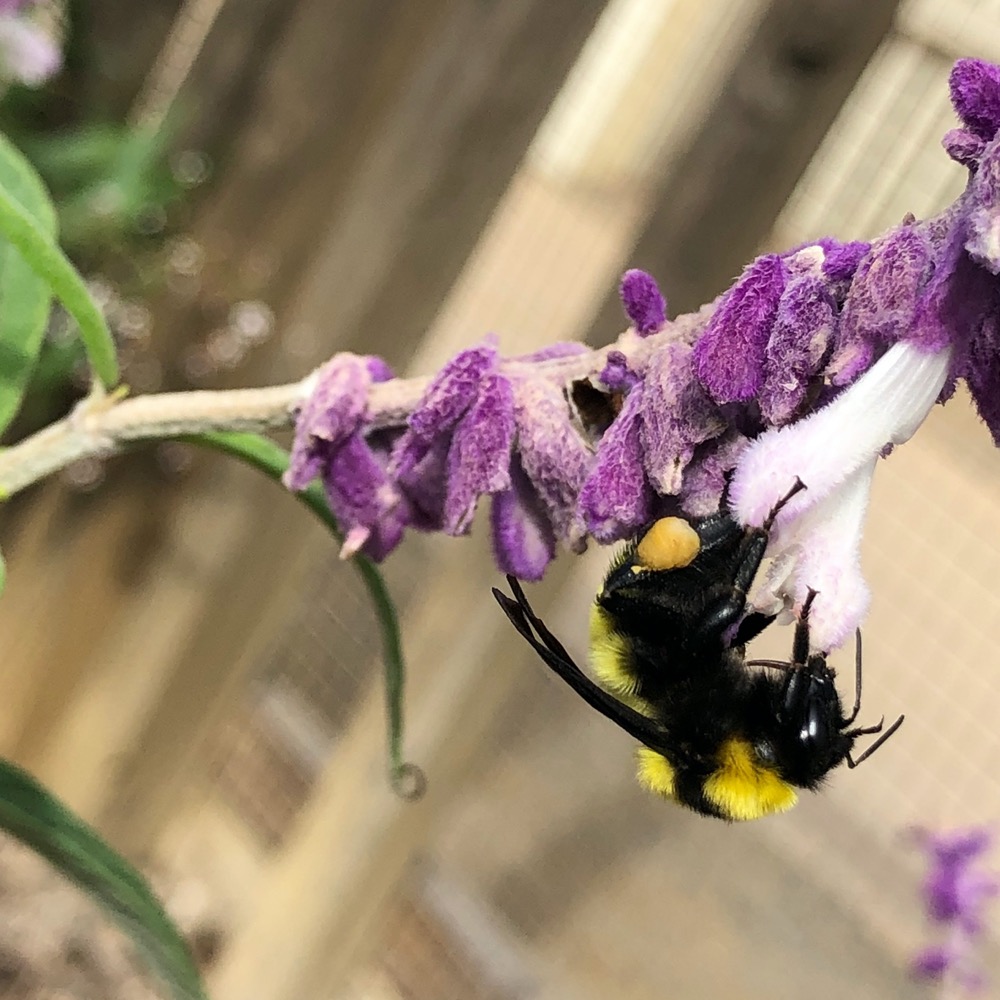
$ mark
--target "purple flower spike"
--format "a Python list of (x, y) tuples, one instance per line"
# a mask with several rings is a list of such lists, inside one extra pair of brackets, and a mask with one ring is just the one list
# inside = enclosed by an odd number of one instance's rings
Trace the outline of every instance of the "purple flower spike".
[(971, 132), (988, 142), (994, 138), (1000, 128), (1000, 68), (986, 61), (970, 58), (957, 61), (950, 74), (949, 83), (952, 103), (958, 116)]
[(640, 436), (641, 418), (644, 394), (642, 386), (637, 386), (626, 398), (622, 409), (601, 440), (596, 462), (582, 489), (579, 502), (585, 521), (592, 535), (601, 542), (610, 542), (629, 537), (650, 520), (655, 496), (645, 474)]
[(519, 462), (515, 459), (511, 472), (511, 488), (493, 496), (491, 508), (491, 524), (495, 560), (501, 571), (527, 581), (539, 581), (549, 563), (554, 558), (556, 538), (539, 497)]
[(510, 466), (515, 427), (513, 390), (507, 378), (496, 374), (485, 377), (475, 402), (461, 419), (456, 429), (448, 456), (448, 481), (445, 502), (445, 532), (454, 535), (464, 534), (469, 530), (479, 496), (504, 491), (510, 486)]
[(656, 332), (664, 325), (666, 317), (666, 302), (655, 280), (647, 273), (638, 269), (629, 269), (623, 276), (618, 290), (627, 317), (638, 334), (644, 337)]
[(718, 409), (693, 374), (693, 350), (689, 344), (671, 343), (663, 346), (652, 358), (644, 382), (644, 403), (640, 434), (644, 457), (644, 465), (649, 481), (660, 495), (672, 495), (680, 492), (684, 470), (692, 459), (696, 446), (721, 434), (727, 426)]
[(811, 381), (818, 373), (835, 328), (835, 310), (833, 301), (824, 283), (817, 278), (805, 277), (790, 282), (780, 302), (777, 317), (766, 348), (766, 376), (759, 397), (761, 415), (770, 425), (780, 425), (789, 421), (803, 403)]
[(289, 468), (284, 477), (286, 488), (295, 491), (302, 490), (320, 473), (335, 450), (360, 427), (366, 411), (368, 393), (372, 380), (369, 368), (370, 359), (349, 353), (338, 354), (318, 370), (315, 388), (303, 407), (296, 422), (296, 430)]
[(779, 255), (768, 255), (759, 258), (748, 267), (734, 287), (726, 294), (695, 346), (695, 362), (698, 379), (718, 404), (750, 400), (759, 392), (764, 380), (764, 364), (766, 347), (777, 312), (778, 304), (788, 276), (787, 267)]
[(998, 893), (1000, 885), (994, 873), (980, 867), (980, 859), (993, 845), (993, 833), (984, 827), (943, 833), (920, 830), (914, 831), (915, 839), (928, 856), (929, 868), (921, 888), (928, 917), (946, 931), (947, 939), (920, 950), (911, 967), (915, 977), (937, 982), (949, 979), (969, 989), (977, 989), (983, 985), (983, 977), (975, 958), (976, 940), (985, 930), (985, 907)]

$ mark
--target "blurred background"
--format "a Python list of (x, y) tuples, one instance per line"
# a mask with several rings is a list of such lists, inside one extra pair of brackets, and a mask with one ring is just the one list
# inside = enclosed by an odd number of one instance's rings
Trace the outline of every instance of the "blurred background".
[[(4, 506), (0, 537), (10, 568), (0, 611), (0, 751), (27, 766), (149, 872), (193, 942), (215, 1000), (686, 1000), (690, 998), (906, 998), (930, 995), (906, 978), (907, 963), (926, 936), (916, 891), (922, 865), (907, 830), (998, 820), (1000, 458), (964, 396), (941, 410), (878, 471), (864, 554), (875, 597), (866, 629), (865, 720), (907, 712), (903, 730), (858, 772), (844, 770), (790, 814), (735, 828), (648, 798), (634, 782), (631, 741), (568, 693), (514, 634), (488, 594), (497, 577), (480, 524), (470, 539), (410, 537), (384, 567), (401, 609), (408, 662), (407, 751), (429, 776), (429, 794), (416, 805), (395, 798), (385, 782), (384, 713), (376, 623), (356, 578), (306, 512), (253, 472), (174, 444), (76, 468)], [(754, 254), (819, 237), (862, 238), (947, 205), (965, 182), (938, 142), (952, 124), (946, 74), (959, 55), (1000, 59), (1000, 0), (433, 0), (404, 4), (380, 0), (90, 0), (65, 10), (65, 68), (42, 89), (10, 88), (0, 105), (0, 124), (27, 149), (58, 195), (63, 237), (107, 311), (136, 391), (277, 383), (297, 378), (339, 349), (383, 354), (399, 372), (423, 373), (492, 330), (510, 354), (568, 338), (605, 344), (625, 326), (613, 289), (626, 266), (654, 273), (676, 315), (716, 296)], [(153, 998), (125, 946), (79, 896), (10, 844), (0, 848), (0, 998)], [(588, 606), (609, 556), (594, 547), (584, 558), (562, 557), (532, 598), (555, 632), (583, 659)], [(62, 413), (81, 390), (78, 360), (57, 316), (18, 435)], [(785, 653), (789, 635), (778, 629), (754, 653)]]

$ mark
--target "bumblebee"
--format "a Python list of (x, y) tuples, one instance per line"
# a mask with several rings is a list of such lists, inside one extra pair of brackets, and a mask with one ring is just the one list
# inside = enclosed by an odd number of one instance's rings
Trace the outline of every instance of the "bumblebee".
[[(816, 592), (810, 591), (796, 624), (791, 661), (746, 659), (745, 645), (773, 621), (773, 616), (746, 612), (747, 594), (761, 564), (776, 515), (803, 486), (798, 480), (760, 528), (739, 526), (725, 509), (702, 519), (662, 518), (627, 546), (611, 565), (591, 611), (590, 646), (592, 663), (603, 688), (586, 676), (533, 611), (517, 579), (507, 576), (513, 598), (494, 588), (492, 592), (509, 619), (549, 667), (593, 707), (638, 740), (638, 779), (644, 787), (702, 814), (732, 821), (751, 820), (790, 809), (797, 801), (797, 789), (816, 790), (830, 771), (845, 762), (853, 769), (897, 731), (904, 717), (883, 732), (884, 719), (874, 726), (851, 728), (860, 711), (862, 664), (860, 631), (857, 635), (855, 701), (849, 716), (844, 711), (825, 652), (810, 653), (809, 612)], [(867, 734), (882, 734), (857, 758), (853, 754), (856, 738)]]

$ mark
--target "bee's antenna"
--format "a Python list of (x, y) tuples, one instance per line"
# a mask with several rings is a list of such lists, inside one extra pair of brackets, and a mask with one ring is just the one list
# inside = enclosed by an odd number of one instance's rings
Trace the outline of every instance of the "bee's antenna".
[[(891, 737), (900, 727), (906, 717), (901, 715), (887, 730), (855, 760), (848, 751), (847, 760), (849, 768), (853, 769), (869, 757)], [(882, 723), (876, 728), (860, 729), (844, 735), (857, 735), (880, 730)]]
[(782, 670), (786, 672), (796, 669), (794, 665), (786, 661), (775, 660), (771, 659), (754, 659), (745, 661), (746, 666), (760, 666)]
[(848, 726), (855, 721), (860, 711), (862, 687), (862, 640), (861, 629), (856, 629), (856, 675), (855, 698), (853, 709), (849, 717), (844, 720), (843, 725), (844, 727)]

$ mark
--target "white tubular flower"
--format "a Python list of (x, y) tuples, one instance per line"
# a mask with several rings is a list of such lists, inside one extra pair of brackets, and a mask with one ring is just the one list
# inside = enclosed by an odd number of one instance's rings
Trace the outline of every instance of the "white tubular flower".
[(868, 609), (869, 593), (860, 569), (860, 541), (876, 461), (888, 446), (906, 442), (926, 417), (946, 382), (952, 350), (929, 353), (910, 343), (898, 343), (834, 401), (796, 424), (769, 430), (750, 444), (740, 457), (732, 483), (730, 503), (739, 522), (760, 526), (773, 506), (798, 476), (807, 488), (792, 499), (778, 516), (768, 553), (775, 560), (760, 590), (753, 597), (754, 605), (772, 614), (783, 606), (801, 605), (810, 589), (818, 592), (810, 620), (814, 648), (830, 650), (851, 637)]

